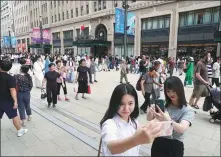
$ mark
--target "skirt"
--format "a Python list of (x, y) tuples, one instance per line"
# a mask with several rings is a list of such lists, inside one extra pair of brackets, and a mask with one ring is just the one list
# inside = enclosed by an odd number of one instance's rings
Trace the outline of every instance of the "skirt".
[(88, 81), (78, 81), (78, 92), (76, 93), (88, 93)]
[(183, 142), (176, 140), (169, 139), (161, 137), (159, 137), (155, 139), (152, 145), (151, 152), (151, 157), (183, 157), (184, 153), (184, 146)]

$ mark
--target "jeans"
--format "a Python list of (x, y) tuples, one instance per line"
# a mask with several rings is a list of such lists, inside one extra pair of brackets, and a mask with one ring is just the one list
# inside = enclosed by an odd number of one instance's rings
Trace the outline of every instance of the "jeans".
[(28, 116), (32, 114), (31, 112), (30, 103), (30, 91), (25, 91), (27, 92), (18, 92), (17, 94), (18, 104), (18, 108), (20, 116), (21, 121), (22, 120), (26, 119), (25, 110)]

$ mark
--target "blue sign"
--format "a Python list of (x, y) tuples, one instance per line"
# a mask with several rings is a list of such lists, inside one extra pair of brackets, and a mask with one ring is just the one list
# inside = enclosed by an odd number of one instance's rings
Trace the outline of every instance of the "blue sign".
[(127, 29), (127, 34), (130, 35), (135, 35), (135, 21), (136, 17), (134, 13), (130, 12), (128, 12), (127, 17), (127, 26), (129, 26), (128, 31)]
[[(120, 33), (124, 34), (124, 9), (120, 8), (115, 8), (115, 33)], [(128, 35), (135, 35), (135, 19), (136, 17), (134, 13), (132, 12), (128, 12), (127, 15), (127, 26), (129, 26), (127, 32)]]
[(115, 8), (115, 31), (116, 33), (120, 33), (124, 34), (124, 9), (119, 8)]
[[(12, 47), (13, 48), (17, 47), (16, 46), (16, 41), (17, 43), (16, 38), (17, 37), (11, 36), (12, 37), (8, 36), (3, 36), (3, 45), (2, 46), (6, 48), (10, 48), (10, 44)], [(10, 41), (11, 38), (11, 43)]]

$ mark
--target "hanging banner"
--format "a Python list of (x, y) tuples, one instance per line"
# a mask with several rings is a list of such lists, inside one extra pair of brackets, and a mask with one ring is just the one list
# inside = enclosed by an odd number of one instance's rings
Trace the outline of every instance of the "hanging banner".
[[(42, 43), (41, 37), (40, 28), (33, 28), (31, 36), (31, 43), (35, 43), (35, 44), (37, 43), (38, 44)], [(50, 43), (51, 39), (51, 34), (50, 29), (44, 29), (43, 32), (43, 43)]]
[[(120, 8), (115, 8), (115, 33), (120, 33), (124, 34), (124, 9)], [(128, 12), (127, 15), (127, 27), (128, 25), (127, 34), (130, 35), (135, 35), (135, 20), (136, 18), (135, 13), (131, 12)]]
[(120, 33), (124, 34), (124, 9), (120, 8), (115, 8), (115, 33)]
[(2, 45), (3, 48), (10, 48), (11, 45), (11, 48), (15, 48), (16, 46), (16, 41), (17, 43), (16, 38), (17, 37), (11, 36), (3, 36), (3, 40)]
[(128, 31), (127, 29), (127, 34), (130, 35), (135, 35), (135, 21), (136, 17), (134, 13), (132, 12), (128, 12), (127, 17), (127, 26), (129, 26)]

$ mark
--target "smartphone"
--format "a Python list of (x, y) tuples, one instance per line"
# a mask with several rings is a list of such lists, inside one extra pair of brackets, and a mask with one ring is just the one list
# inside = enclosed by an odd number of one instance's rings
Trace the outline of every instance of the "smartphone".
[(173, 132), (173, 125), (172, 121), (165, 121), (161, 122), (155, 122), (159, 124), (161, 128), (160, 134), (161, 138), (163, 136), (171, 136)]
[(162, 99), (159, 99), (155, 100), (155, 109), (158, 114), (159, 112), (159, 111), (157, 107), (157, 106), (164, 112), (165, 111), (164, 100)]

